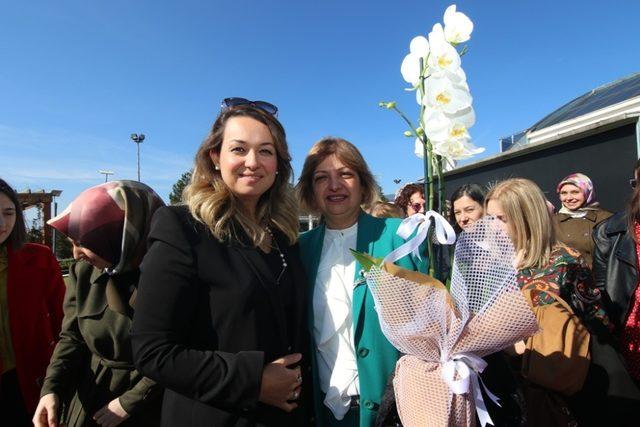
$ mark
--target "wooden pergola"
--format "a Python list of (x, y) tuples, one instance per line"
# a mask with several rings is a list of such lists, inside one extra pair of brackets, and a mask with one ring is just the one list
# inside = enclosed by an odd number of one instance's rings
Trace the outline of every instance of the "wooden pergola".
[(55, 197), (59, 197), (62, 192), (61, 190), (51, 190), (50, 192), (46, 192), (43, 190), (33, 191), (29, 189), (16, 194), (23, 210), (38, 206), (42, 207), (43, 217), (43, 222), (41, 230), (43, 230), (41, 243), (53, 248), (53, 235), (52, 228), (46, 223), (52, 216), (51, 204), (55, 202)]

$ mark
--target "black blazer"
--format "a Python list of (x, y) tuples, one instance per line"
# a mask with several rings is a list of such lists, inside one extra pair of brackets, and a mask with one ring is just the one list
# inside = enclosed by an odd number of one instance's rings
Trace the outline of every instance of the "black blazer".
[[(141, 372), (166, 387), (162, 412), (162, 426), (295, 426), (305, 424), (304, 399), (300, 401), (301, 407), (288, 414), (281, 410), (258, 402), (263, 366), (289, 353), (303, 353), (303, 361), (308, 361), (308, 338), (305, 326), (305, 296), (306, 280), (299, 258), (297, 245), (289, 247), (277, 233), (276, 238), (286, 258), (294, 283), (294, 313), (285, 313), (274, 277), (267, 263), (256, 249), (236, 242), (225, 244), (218, 242), (203, 225), (193, 218), (186, 207), (161, 207), (154, 216), (149, 237), (149, 250), (142, 264), (132, 334), (132, 340), (135, 364)], [(305, 387), (308, 370), (303, 368), (303, 392)]]

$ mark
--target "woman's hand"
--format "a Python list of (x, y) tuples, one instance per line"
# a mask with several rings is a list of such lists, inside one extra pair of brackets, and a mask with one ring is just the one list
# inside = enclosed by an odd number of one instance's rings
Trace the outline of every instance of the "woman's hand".
[(299, 362), (303, 357), (300, 353), (287, 355), (268, 364), (263, 370), (259, 401), (266, 404), (277, 407), (289, 413), (298, 406), (296, 402), (289, 402), (297, 400), (300, 395), (302, 378), (300, 367), (289, 367)]
[(128, 418), (129, 414), (123, 409), (120, 403), (118, 397), (110, 402), (94, 414), (93, 418), (97, 424), (103, 427), (114, 427), (118, 425)]
[(58, 419), (59, 397), (54, 393), (50, 393), (41, 397), (32, 420), (34, 427), (58, 427)]

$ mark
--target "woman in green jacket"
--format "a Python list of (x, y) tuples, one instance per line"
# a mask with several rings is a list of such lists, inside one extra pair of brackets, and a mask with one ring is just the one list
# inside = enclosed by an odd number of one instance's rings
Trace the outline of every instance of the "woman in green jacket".
[(84, 190), (62, 214), (47, 223), (71, 239), (74, 258), (78, 261), (70, 269), (64, 301), (64, 317), (60, 339), (53, 353), (41, 392), (41, 398), (33, 418), (34, 426), (56, 426), (62, 423), (69, 427), (98, 425), (108, 427), (120, 425), (143, 426), (159, 424), (161, 390), (154, 382), (138, 373), (133, 365), (130, 332), (139, 272), (139, 265), (147, 249), (146, 239), (152, 214), (165, 203), (152, 189), (141, 183), (132, 181), (114, 181)]
[[(388, 377), (394, 370), (399, 353), (387, 340), (381, 331), (372, 296), (367, 287), (361, 267), (351, 254), (350, 249), (366, 252), (375, 257), (383, 257), (405, 242), (396, 233), (401, 220), (394, 218), (375, 218), (363, 212), (360, 206), (368, 206), (378, 198), (375, 180), (361, 154), (354, 145), (340, 138), (325, 138), (314, 144), (306, 159), (297, 189), (301, 204), (307, 211), (322, 214), (323, 221), (321, 225), (301, 236), (299, 241), (302, 260), (305, 265), (311, 289), (308, 293), (311, 307), (308, 325), (313, 339), (312, 360), (315, 396), (316, 422), (317, 426), (373, 426)], [(396, 262), (405, 268), (416, 270), (417, 266), (408, 256)]]

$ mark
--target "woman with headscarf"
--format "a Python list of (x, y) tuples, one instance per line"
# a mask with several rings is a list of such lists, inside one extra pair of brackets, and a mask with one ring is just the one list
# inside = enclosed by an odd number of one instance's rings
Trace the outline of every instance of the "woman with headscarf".
[(558, 233), (558, 240), (579, 251), (587, 265), (591, 267), (593, 259), (594, 244), (591, 236), (594, 226), (610, 217), (612, 213), (600, 208), (596, 198), (593, 184), (589, 177), (581, 173), (574, 173), (564, 178), (558, 185), (556, 190), (563, 205), (554, 218)]
[(4, 420), (11, 420), (13, 427), (31, 426), (30, 418), (38, 403), (40, 387), (60, 329), (64, 291), (64, 283), (58, 262), (49, 248), (43, 245), (26, 242), (27, 233), (21, 206), (16, 193), (4, 180), (0, 179), (0, 412)]
[(146, 240), (152, 215), (164, 203), (152, 189), (142, 183), (131, 181), (113, 181), (84, 190), (59, 216), (52, 219), (47, 223), (69, 238), (73, 246), (73, 255), (77, 262), (70, 269), (64, 303), (64, 316), (61, 335), (50, 362), (41, 392), (41, 398), (33, 418), (34, 425), (51, 427), (63, 423), (70, 427), (79, 426), (158, 425), (160, 387), (135, 370), (131, 346), (130, 332), (139, 276), (139, 266), (147, 248)]

